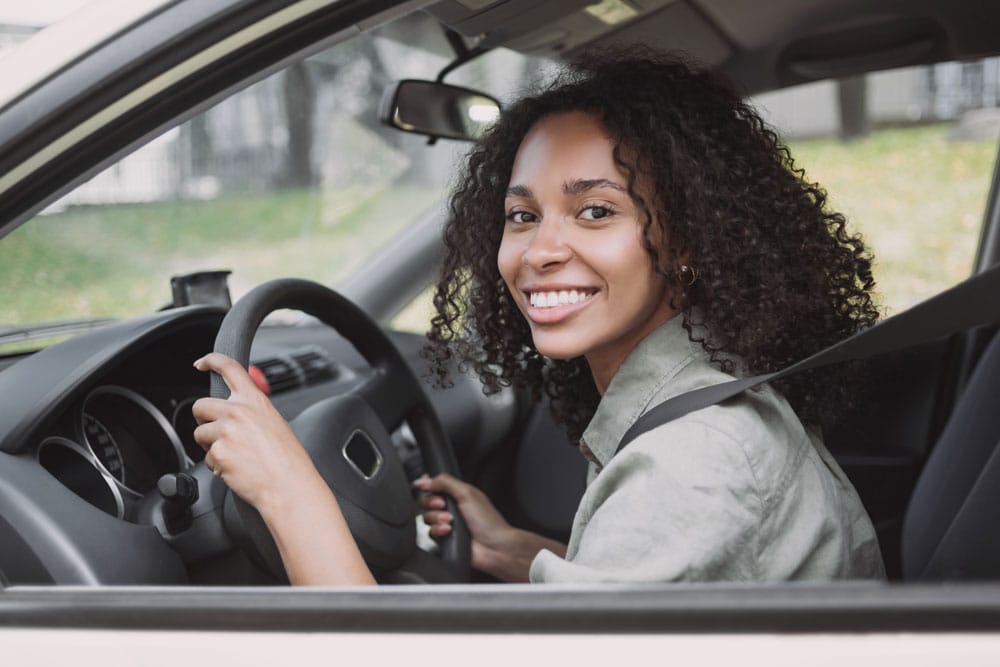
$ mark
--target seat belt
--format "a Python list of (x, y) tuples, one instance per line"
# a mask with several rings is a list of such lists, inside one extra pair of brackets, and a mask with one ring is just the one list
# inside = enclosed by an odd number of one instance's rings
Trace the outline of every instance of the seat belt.
[(780, 371), (744, 378), (696, 389), (663, 401), (641, 416), (625, 433), (616, 450), (616, 454), (641, 434), (684, 415), (725, 401), (753, 387), (803, 371), (851, 360), (859, 360), (933, 341), (978, 326), (1000, 323), (1000, 263), (907, 310), (837, 343)]

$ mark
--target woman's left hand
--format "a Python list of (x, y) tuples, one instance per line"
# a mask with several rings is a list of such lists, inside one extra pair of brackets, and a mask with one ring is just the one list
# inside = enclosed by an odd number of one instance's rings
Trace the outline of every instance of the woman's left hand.
[(319, 476), (312, 461), (287, 422), (277, 411), (268, 398), (256, 385), (245, 369), (235, 360), (219, 353), (211, 353), (193, 363), (195, 368), (202, 371), (213, 371), (219, 374), (231, 391), (229, 399), (202, 398), (193, 405), (193, 415), (199, 425), (194, 432), (195, 441), (206, 450), (205, 464), (216, 474), (220, 476), (233, 491), (263, 514), (289, 504), (289, 496), (303, 487), (303, 481)]

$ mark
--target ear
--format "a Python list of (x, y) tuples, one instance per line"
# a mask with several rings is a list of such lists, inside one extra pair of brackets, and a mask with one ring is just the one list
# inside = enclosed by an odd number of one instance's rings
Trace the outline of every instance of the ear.
[(669, 264), (666, 274), (671, 283), (669, 291), (671, 308), (679, 312), (690, 303), (692, 289), (699, 278), (698, 271), (693, 262), (687, 245), (682, 239), (675, 236), (671, 241), (667, 255), (667, 260)]

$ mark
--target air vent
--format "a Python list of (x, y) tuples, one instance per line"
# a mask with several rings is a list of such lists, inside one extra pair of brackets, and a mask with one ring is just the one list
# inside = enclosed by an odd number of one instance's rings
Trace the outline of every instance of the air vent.
[(268, 382), (272, 395), (331, 380), (337, 376), (336, 367), (324, 351), (316, 347), (307, 347), (295, 350), (286, 355), (256, 360), (252, 363), (262, 371)]
[(291, 358), (298, 363), (302, 370), (306, 385), (310, 385), (331, 380), (336, 376), (335, 370), (331, 361), (324, 352), (316, 348), (312, 348), (292, 353)]
[(253, 362), (264, 374), (268, 382), (272, 394), (278, 393), (301, 387), (303, 383), (299, 370), (291, 361), (283, 358), (271, 358)]

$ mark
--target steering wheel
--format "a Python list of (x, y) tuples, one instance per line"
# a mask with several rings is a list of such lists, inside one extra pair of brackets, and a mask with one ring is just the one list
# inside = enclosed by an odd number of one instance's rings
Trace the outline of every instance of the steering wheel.
[[(454, 518), (452, 534), (439, 543), (440, 560), (429, 558), (416, 544), (415, 508), (408, 481), (389, 434), (405, 420), (414, 434), (428, 474), (459, 473), (450, 443), (423, 388), (396, 347), (374, 321), (346, 298), (320, 284), (300, 279), (282, 279), (261, 284), (238, 301), (224, 318), (213, 349), (237, 360), (245, 369), (248, 365), (252, 338), (265, 316), (277, 309), (297, 309), (317, 318), (346, 338), (368, 362), (372, 371), (369, 379), (352, 391), (316, 402), (289, 423), (335, 496), (366, 562), (381, 581), (469, 581), (470, 535), (453, 499), (446, 497), (447, 509)], [(228, 489), (224, 505), (224, 522), (228, 533), (250, 557), (282, 581), (287, 581), (279, 552), (259, 512)], [(230, 392), (220, 376), (211, 373), (211, 397), (228, 398)]]

